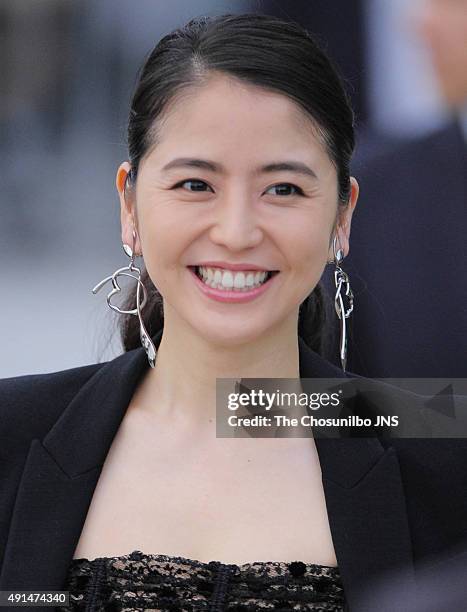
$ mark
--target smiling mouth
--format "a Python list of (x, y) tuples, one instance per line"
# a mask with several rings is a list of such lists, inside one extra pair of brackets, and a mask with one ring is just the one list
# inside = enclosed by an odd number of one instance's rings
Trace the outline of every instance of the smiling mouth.
[(271, 271), (246, 270), (241, 272), (217, 268), (213, 275), (212, 270), (208, 275), (206, 272), (202, 273), (199, 266), (187, 266), (203, 283), (212, 288), (229, 291), (247, 292), (257, 288), (268, 282), (271, 278), (279, 273), (279, 270)]

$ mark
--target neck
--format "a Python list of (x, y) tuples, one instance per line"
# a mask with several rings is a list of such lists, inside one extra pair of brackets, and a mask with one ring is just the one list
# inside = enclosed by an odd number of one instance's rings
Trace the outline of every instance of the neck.
[(292, 317), (276, 329), (271, 329), (257, 337), (250, 337), (240, 341), (236, 335), (235, 342), (230, 338), (223, 341), (211, 339), (175, 316), (170, 310), (164, 312), (164, 327), (156, 358), (156, 368), (148, 370), (135, 394), (136, 404), (161, 419), (174, 422), (174, 418), (187, 426), (214, 423), (216, 412), (216, 378), (299, 378), (299, 355), (297, 331), (297, 317)]

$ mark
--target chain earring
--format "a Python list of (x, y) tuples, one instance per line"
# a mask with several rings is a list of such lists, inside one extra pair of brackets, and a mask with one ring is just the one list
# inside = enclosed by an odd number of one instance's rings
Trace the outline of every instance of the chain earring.
[[(96, 294), (107, 282), (111, 281), (113, 288), (107, 296), (107, 304), (113, 310), (121, 314), (129, 314), (138, 316), (140, 327), (140, 337), (141, 343), (147, 355), (149, 364), (153, 369), (155, 367), (156, 349), (146, 329), (142, 318), (141, 311), (147, 302), (147, 292), (143, 282), (141, 280), (141, 270), (134, 264), (135, 254), (136, 233), (133, 228), (133, 247), (123, 243), (123, 249), (125, 253), (130, 259), (129, 265), (118, 269), (111, 275), (103, 279), (92, 289), (92, 293)], [(131, 310), (123, 310), (111, 302), (112, 296), (122, 291), (117, 280), (119, 276), (127, 276), (137, 280), (136, 297), (136, 308)]]
[[(348, 336), (346, 320), (352, 312), (354, 307), (354, 296), (350, 286), (348, 275), (342, 269), (340, 265), (344, 258), (344, 252), (341, 247), (337, 232), (333, 239), (333, 247), (334, 259), (330, 263), (335, 263), (334, 280), (336, 290), (334, 302), (337, 315), (340, 321), (340, 342), (339, 351), (343, 371), (346, 371)], [(344, 303), (344, 296), (348, 301), (348, 308), (346, 309)], [(339, 248), (336, 247), (339, 241)]]

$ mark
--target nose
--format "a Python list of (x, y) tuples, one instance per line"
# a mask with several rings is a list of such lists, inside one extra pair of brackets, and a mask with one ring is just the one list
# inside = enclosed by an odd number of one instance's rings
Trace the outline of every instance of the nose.
[(223, 246), (230, 251), (242, 251), (256, 246), (263, 240), (263, 231), (258, 223), (258, 212), (255, 207), (253, 199), (249, 196), (236, 190), (225, 197), (216, 208), (215, 215), (215, 219), (210, 231), (210, 238), (213, 243)]

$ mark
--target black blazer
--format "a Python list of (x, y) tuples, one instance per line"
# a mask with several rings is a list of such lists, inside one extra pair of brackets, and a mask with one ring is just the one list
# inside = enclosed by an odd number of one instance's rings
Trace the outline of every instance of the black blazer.
[[(127, 408), (138, 380), (149, 366), (143, 348), (125, 353), (110, 361), (48, 374), (22, 376), (0, 380), (0, 590), (62, 589), (105, 458)], [(382, 440), (376, 437), (315, 440), (321, 466), (325, 496), (334, 546), (347, 600), (352, 612), (375, 611), (374, 606), (366, 607), (361, 594), (386, 572), (398, 569), (397, 581), (391, 602), (413, 587), (420, 562), (434, 564), (445, 558), (460, 559), (467, 549), (467, 441), (454, 439), (404, 439)], [(342, 378), (342, 372), (313, 352), (299, 336), (300, 377), (305, 378)], [(388, 606), (378, 606), (378, 610), (403, 610)], [(154, 338), (157, 347), (160, 343), (160, 332)]]

